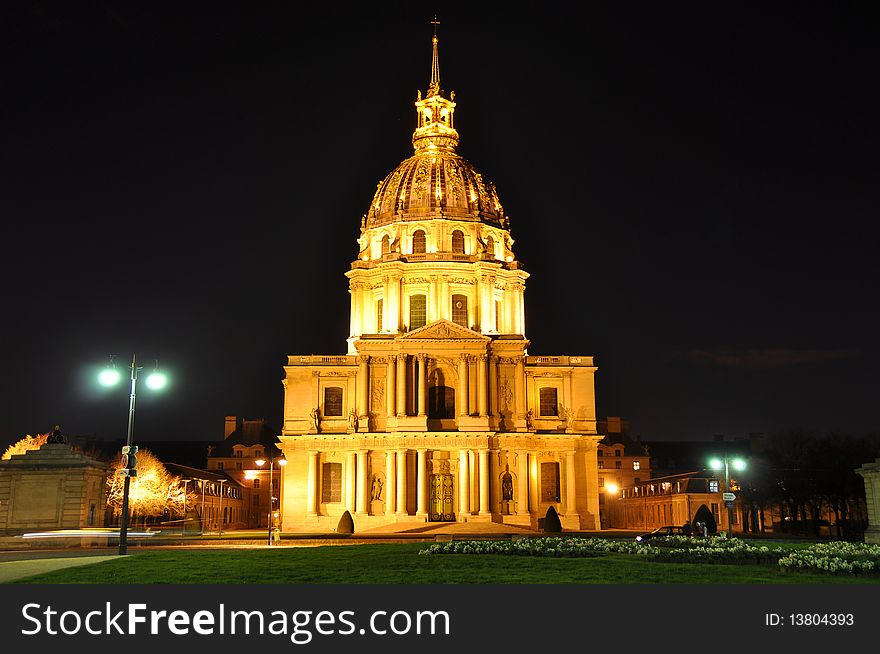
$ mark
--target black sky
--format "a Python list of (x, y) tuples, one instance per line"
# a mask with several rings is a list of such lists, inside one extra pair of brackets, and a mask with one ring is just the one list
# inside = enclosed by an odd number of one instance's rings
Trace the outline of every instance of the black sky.
[[(595, 354), (599, 415), (623, 415), (645, 439), (689, 439), (793, 428), (862, 431), (878, 429), (877, 260), (877, 23), (853, 4), (758, 4), (581, 3), (514, 10), (512, 5), (445, 6), (440, 15), (442, 86), (456, 92), (460, 152), (499, 188), (520, 257), (532, 275), (525, 294), (530, 354)], [(139, 393), (136, 435), (147, 438), (221, 438), (225, 414), (261, 417), (280, 428), (282, 367), (288, 354), (343, 353), (348, 326), (347, 279), (360, 220), (380, 179), (411, 153), (415, 90), (427, 87), (430, 71), (430, 9), (409, 4), (303, 11), (292, 3), (255, 6), (169, 2), (72, 5), (58, 1), (2, 10), (3, 145), (0, 149), (3, 293), (0, 446), (60, 422), (66, 433), (124, 437), (128, 392), (98, 392), (90, 376), (112, 354), (158, 360), (174, 375), (173, 387), (159, 399)]]

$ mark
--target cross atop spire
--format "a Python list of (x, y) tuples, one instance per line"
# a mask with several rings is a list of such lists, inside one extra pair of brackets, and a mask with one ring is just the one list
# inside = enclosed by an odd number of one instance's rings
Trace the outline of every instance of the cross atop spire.
[(440, 80), (437, 31), (440, 22), (435, 14), (435, 16), (431, 23), (434, 27), (434, 35), (432, 39), (432, 66), (431, 79), (428, 91), (428, 97), (440, 93)]

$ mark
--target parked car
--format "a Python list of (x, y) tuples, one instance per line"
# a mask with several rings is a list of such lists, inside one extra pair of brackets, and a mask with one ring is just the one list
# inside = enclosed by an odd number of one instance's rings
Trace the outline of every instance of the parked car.
[(652, 531), (636, 536), (635, 539), (637, 542), (641, 542), (655, 538), (675, 535), (688, 536), (692, 535), (690, 525), (684, 526), (673, 526), (669, 525), (660, 527)]

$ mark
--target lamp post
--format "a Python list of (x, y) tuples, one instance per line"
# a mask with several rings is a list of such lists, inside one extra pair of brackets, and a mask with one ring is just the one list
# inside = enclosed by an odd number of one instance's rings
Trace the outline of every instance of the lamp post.
[[(726, 493), (731, 493), (729, 469), (731, 464), (736, 471), (743, 471), (746, 467), (746, 462), (742, 459), (737, 457), (730, 459), (726, 453), (722, 459), (714, 458), (709, 461), (709, 464), (712, 469), (717, 471), (724, 467), (725, 483), (724, 488)], [(728, 513), (728, 533), (732, 532), (733, 516), (733, 501), (725, 500)]]
[(185, 535), (185, 531), (187, 515), (186, 510), (187, 488), (188, 483), (195, 480), (187, 478), (181, 479), (184, 484), (183, 505), (183, 513), (182, 530), (181, 535)]
[[(274, 456), (270, 456), (269, 461), (269, 494), (268, 527), (268, 545), (272, 546), (273, 515), (274, 511), (273, 480), (273, 476), (274, 464), (276, 460)], [(282, 456), (277, 459), (279, 467), (286, 466), (287, 460)], [(257, 466), (261, 467), (266, 464), (266, 459), (258, 459), (254, 461)]]
[[(130, 368), (131, 385), (126, 445), (122, 450), (122, 467), (119, 473), (124, 476), (123, 491), (123, 501), (120, 522), (119, 555), (127, 555), (127, 537), (129, 517), (129, 498), (130, 480), (137, 475), (136, 462), (137, 447), (133, 445), (134, 424), (138, 371), (144, 369), (136, 364), (136, 356), (133, 353)], [(99, 374), (99, 382), (105, 386), (113, 386), (120, 381), (121, 377), (111, 357), (110, 365)], [(167, 384), (167, 378), (158, 369), (158, 363), (156, 369), (147, 377), (147, 386), (154, 390), (160, 390)]]
[(218, 513), (219, 513), (219, 526), (218, 539), (222, 538), (223, 522), (224, 522), (223, 511), (223, 484), (227, 482), (227, 479), (222, 479), (217, 482), (220, 484), (220, 505)]

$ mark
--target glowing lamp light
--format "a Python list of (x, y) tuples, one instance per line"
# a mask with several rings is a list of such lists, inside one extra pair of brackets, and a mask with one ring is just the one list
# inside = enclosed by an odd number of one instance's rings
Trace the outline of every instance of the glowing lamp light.
[(246, 480), (251, 480), (255, 478), (256, 476), (255, 472), (251, 470), (246, 470), (244, 476)]
[(605, 488), (608, 492), (612, 494), (616, 494), (619, 490), (617, 485), (614, 483), (608, 483)]
[(262, 459), (256, 459), (255, 462), (256, 465), (261, 467), (266, 464), (266, 460), (261, 458)]
[(718, 470), (722, 469), (723, 465), (723, 463), (720, 459), (716, 458), (714, 458), (709, 461), (709, 466), (714, 470)]
[(508, 262), (512, 262), (513, 261), (513, 257), (509, 255), (506, 257), (506, 261)]
[(277, 462), (279, 466), (283, 466), (287, 465), (288, 461), (285, 458), (281, 458), (277, 460)]
[(105, 368), (98, 376), (99, 383), (104, 386), (112, 386), (118, 383), (121, 377), (119, 372), (114, 368)]
[(740, 459), (734, 459), (732, 462), (734, 469), (738, 471), (742, 471), (746, 469), (746, 464), (744, 460)]
[(167, 385), (167, 376), (157, 370), (156, 370), (147, 377), (146, 383), (149, 388), (153, 390), (160, 390)]

